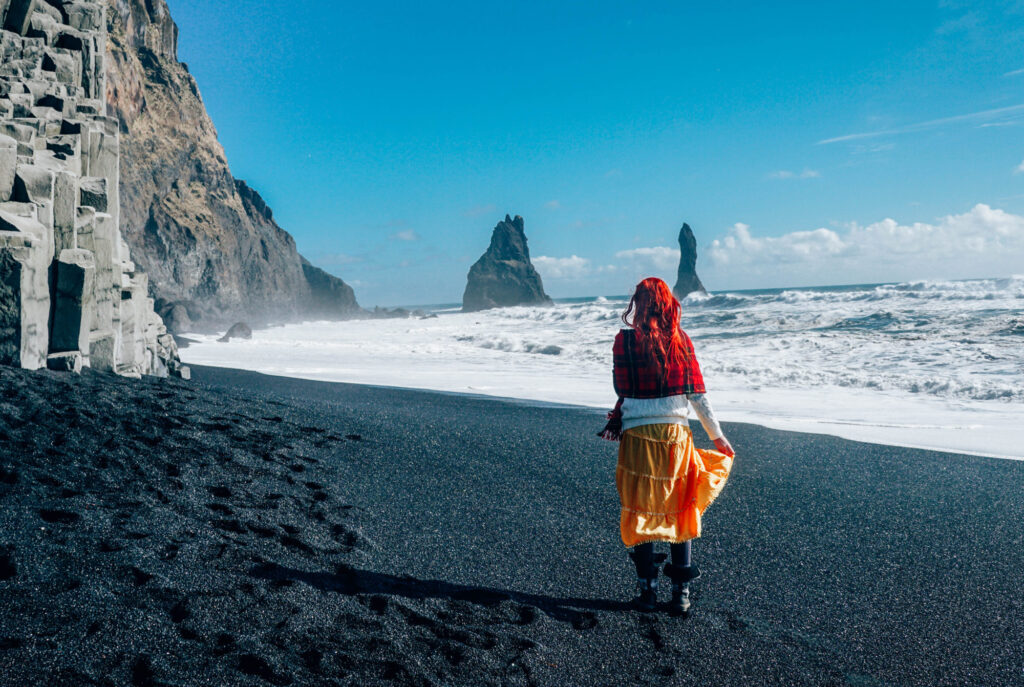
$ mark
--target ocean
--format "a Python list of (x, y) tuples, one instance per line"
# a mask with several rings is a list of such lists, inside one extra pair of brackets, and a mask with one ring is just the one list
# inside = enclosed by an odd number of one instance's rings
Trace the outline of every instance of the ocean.
[[(1007, 278), (720, 292), (684, 299), (682, 325), (693, 339), (712, 401), (720, 420), (750, 422), (781, 429), (831, 434), (861, 441), (1024, 459), (1024, 275)], [(616, 402), (611, 383), (611, 346), (627, 296), (563, 299), (551, 307), (518, 307), (464, 314), (455, 306), (425, 307), (426, 317), (294, 324), (255, 331), (253, 339), (218, 343), (215, 336), (189, 334), (197, 342), (182, 351), (184, 362), (245, 369), (300, 378), (438, 390), (607, 409)], [(603, 423), (595, 416), (595, 433)]]

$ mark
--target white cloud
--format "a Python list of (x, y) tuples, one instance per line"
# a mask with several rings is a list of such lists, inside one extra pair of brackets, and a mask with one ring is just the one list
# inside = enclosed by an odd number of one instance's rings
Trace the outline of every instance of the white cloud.
[(574, 255), (563, 258), (544, 256), (537, 256), (532, 258), (532, 263), (545, 280), (576, 280), (584, 278), (590, 274), (590, 263), (588, 259)]
[(757, 238), (752, 235), (748, 224), (738, 223), (732, 227), (726, 238), (713, 241), (710, 247), (710, 257), (716, 265), (755, 263), (762, 264), (799, 262), (842, 254), (846, 246), (837, 233), (831, 230), (822, 228), (816, 230), (793, 232), (780, 237)]
[(1024, 74), (1024, 68), (1018, 69), (1007, 72), (1002, 76), (1006, 77), (1011, 77)]
[(421, 238), (416, 231), (411, 229), (407, 229), (391, 234), (391, 238), (397, 240), (410, 242), (419, 240)]
[(560, 202), (557, 199), (546, 202), (544, 205), (544, 207), (550, 210), (557, 210), (561, 208)]
[(769, 173), (767, 178), (778, 180), (801, 179), (819, 178), (821, 176), (819, 171), (810, 169), (805, 169), (800, 173), (787, 170), (780, 170)]
[(1019, 174), (1024, 173), (1024, 161), (1022, 161), (1020, 165), (1018, 165), (1015, 169), (1015, 173)]
[(1019, 265), (1024, 263), (1024, 218), (980, 203), (966, 213), (942, 217), (934, 223), (901, 224), (891, 218), (864, 226), (852, 224), (839, 231), (824, 228), (793, 232), (777, 237), (757, 237), (746, 224), (736, 224), (724, 239), (713, 241), (708, 251), (711, 263), (724, 274), (745, 278), (758, 275), (791, 284), (808, 283), (811, 279), (829, 283), (867, 279), (881, 280), (911, 278), (990, 276), (1019, 272)]
[(675, 273), (678, 268), (680, 257), (680, 249), (661, 246), (630, 249), (617, 252), (615, 256), (621, 263), (625, 263), (632, 272), (670, 272)]
[(819, 145), (828, 144), (922, 131), (954, 124), (981, 123), (995, 121), (1003, 121), (1019, 119), (1024, 115), (1024, 104), (1015, 105), (920, 122), (892, 129), (869, 132), (849, 134), (817, 141)]

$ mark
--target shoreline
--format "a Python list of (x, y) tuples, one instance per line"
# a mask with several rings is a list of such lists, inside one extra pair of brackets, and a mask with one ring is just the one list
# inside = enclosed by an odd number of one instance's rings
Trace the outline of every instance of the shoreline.
[[(874, 440), (865, 435), (866, 430), (879, 430), (916, 428), (903, 424), (877, 424), (852, 420), (836, 420), (824, 418), (776, 419), (759, 417), (752, 413), (742, 411), (730, 413), (718, 413), (718, 420), (731, 424), (748, 424), (772, 430), (829, 436), (862, 443), (893, 447), (1013, 461), (1024, 461), (1024, 452), (1020, 456), (989, 451), (977, 451), (960, 447), (945, 447), (909, 442), (894, 441), (891, 436), (884, 440)], [(195, 366), (254, 373), (274, 377), (332, 384), (347, 384), (385, 390), (433, 393), (466, 397), (471, 399), (490, 400), (543, 408), (575, 409), (603, 416), (613, 405), (601, 406), (479, 392), (374, 383), (341, 381), (336, 379), (313, 376), (306, 376), (234, 367), (226, 367), (189, 363)], [(864, 431), (846, 432), (853, 427)], [(963, 428), (953, 427), (942, 429), (957, 430)], [(754, 396), (758, 391), (754, 390), (749, 393)], [(712, 403), (716, 393), (711, 392)], [(892, 399), (896, 402), (902, 399)]]
[[(1022, 353), (1017, 313), (1021, 282), (1014, 279), (957, 282), (916, 282), (875, 286), (833, 287), (744, 296), (738, 293), (712, 296), (687, 308), (682, 324), (695, 341), (712, 402), (720, 419), (753, 423), (772, 428), (830, 435), (871, 443), (1024, 460), (1019, 427), (1024, 401), (1024, 379), (1016, 362)], [(424, 319), (354, 321), (343, 326), (321, 321), (257, 331), (251, 340), (222, 343), (203, 335), (182, 354), (188, 362), (310, 379), (494, 396), (607, 409), (616, 402), (610, 382), (610, 347), (624, 303), (595, 298), (556, 303), (552, 308), (513, 307), (472, 313), (450, 312)]]
[(0, 684), (357, 684), (459, 685), (508, 684), (991, 685), (1018, 681), (1024, 630), (1017, 543), (1024, 540), (1024, 463), (907, 449), (724, 423), (739, 456), (728, 486), (708, 512), (693, 558), (705, 575), (694, 587), (694, 615), (686, 621), (630, 610), (634, 574), (617, 532), (618, 504), (614, 483), (615, 446), (596, 437), (603, 420), (587, 409), (543, 407), (447, 394), (302, 380), (196, 366), (193, 381), (127, 380), (88, 371), (82, 376), (0, 369), (0, 564)]

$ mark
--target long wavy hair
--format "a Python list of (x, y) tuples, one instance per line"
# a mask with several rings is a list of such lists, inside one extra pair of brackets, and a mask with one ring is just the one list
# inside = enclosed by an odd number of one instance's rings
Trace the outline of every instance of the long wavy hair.
[(670, 364), (679, 364), (688, 358), (688, 350), (684, 343), (680, 322), (681, 304), (663, 280), (654, 277), (645, 279), (639, 283), (622, 317), (623, 322), (634, 329), (640, 349), (650, 363), (654, 363), (663, 368)]

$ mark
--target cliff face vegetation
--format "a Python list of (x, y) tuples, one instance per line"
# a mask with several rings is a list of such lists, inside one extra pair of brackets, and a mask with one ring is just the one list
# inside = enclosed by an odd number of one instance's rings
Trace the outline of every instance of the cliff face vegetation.
[(177, 57), (177, 29), (164, 0), (108, 0), (107, 95), (110, 115), (118, 118), (121, 131), (121, 228), (139, 266), (149, 274), (151, 294), (172, 330), (181, 330), (190, 318), (198, 328), (212, 328), (230, 320), (279, 321), (313, 317), (347, 317), (360, 312), (351, 288), (335, 277), (304, 264), (291, 236), (274, 222), (272, 213), (257, 192), (233, 177), (195, 81)]

